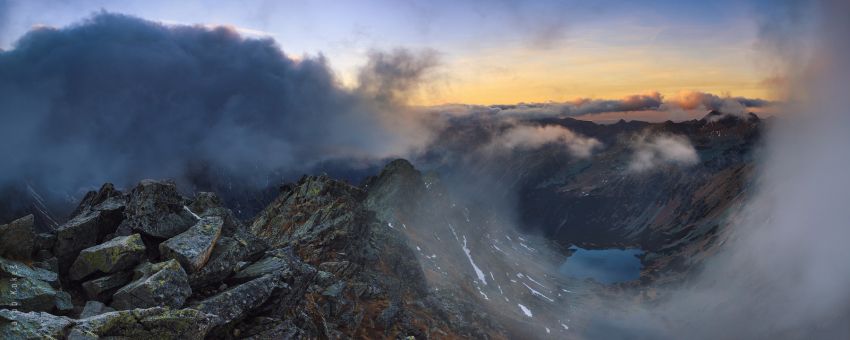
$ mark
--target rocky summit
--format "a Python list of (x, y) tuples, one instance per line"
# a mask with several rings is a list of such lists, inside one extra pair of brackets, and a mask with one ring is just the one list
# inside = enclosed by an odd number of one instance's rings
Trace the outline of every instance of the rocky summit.
[[(46, 338), (93, 339), (114, 337), (170, 339), (408, 337), (469, 337), (471, 328), (457, 327), (450, 310), (429, 293), (422, 269), (403, 232), (390, 228), (374, 209), (377, 203), (393, 201), (400, 193), (384, 190), (370, 194), (366, 189), (323, 176), (309, 176), (281, 188), (280, 195), (249, 223), (243, 223), (211, 193), (199, 193), (193, 197), (180, 196), (173, 182), (146, 180), (124, 193), (105, 183), (99, 191), (88, 193), (70, 218), (49, 235), (36, 235), (30, 215), (0, 227), (6, 243), (0, 262), (0, 333), (5, 338), (41, 339)], [(396, 161), (382, 175), (387, 181), (399, 171), (416, 171), (405, 161)], [(39, 237), (52, 241), (36, 242)], [(41, 263), (57, 263), (53, 267)]]

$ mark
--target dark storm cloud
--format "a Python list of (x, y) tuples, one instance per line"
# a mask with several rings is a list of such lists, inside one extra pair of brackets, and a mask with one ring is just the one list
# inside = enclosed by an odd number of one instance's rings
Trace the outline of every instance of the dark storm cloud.
[(295, 59), (287, 56), (273, 40), (244, 39), (231, 29), (188, 26), (168, 26), (124, 15), (102, 13), (73, 26), (59, 29), (37, 28), (18, 40), (12, 49), (0, 53), (0, 154), (0, 182), (24, 179), (64, 185), (91, 185), (106, 181), (128, 182), (144, 177), (180, 177), (189, 163), (203, 163), (233, 171), (256, 174), (283, 167), (302, 169), (314, 162), (338, 156), (355, 157), (382, 157), (401, 153), (413, 145), (407, 135), (424, 136), (399, 128), (393, 117), (404, 114), (403, 97), (423, 75), (423, 67), (434, 64), (433, 56), (420, 57), (403, 49), (389, 54), (376, 53), (361, 78), (360, 91), (342, 88), (322, 56)]

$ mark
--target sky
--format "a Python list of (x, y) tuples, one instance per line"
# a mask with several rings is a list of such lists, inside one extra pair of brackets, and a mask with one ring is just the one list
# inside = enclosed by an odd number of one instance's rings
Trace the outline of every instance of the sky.
[(228, 25), (247, 37), (273, 38), (287, 55), (308, 57), (323, 55), (343, 85), (356, 86), (358, 71), (375, 51), (389, 51), (400, 48), (435, 55), (439, 63), (426, 85), (411, 98), (412, 104), (429, 105), (449, 103), (478, 104), (511, 104), (523, 102), (562, 102), (580, 98), (618, 98), (657, 91), (669, 98), (688, 90), (754, 98), (777, 99), (769, 81), (776, 77), (771, 67), (760, 61), (764, 54), (757, 45), (759, 29), (754, 13), (760, 7), (745, 1), (545, 1), (528, 2), (508, 1), (206, 1), (199, 0), (175, 1), (32, 0), (28, 1), (0, 0), (0, 48), (11, 49), (18, 38), (36, 26), (62, 27), (80, 22), (100, 10), (126, 14), (166, 24)]

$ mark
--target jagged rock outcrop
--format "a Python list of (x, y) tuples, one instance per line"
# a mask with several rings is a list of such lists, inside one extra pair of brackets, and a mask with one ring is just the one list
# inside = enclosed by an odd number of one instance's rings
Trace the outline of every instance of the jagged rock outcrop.
[[(321, 176), (303, 178), (296, 184), (285, 186), (280, 197), (273, 202), (254, 221), (250, 230), (265, 239), (274, 247), (287, 247), (282, 249), (268, 252), (266, 257), (234, 274), (233, 279), (248, 279), (276, 271), (288, 272), (290, 290), (286, 294), (271, 297), (269, 301), (277, 306), (271, 316), (289, 316), (300, 335), (324, 337), (380, 337), (408, 335), (423, 336), (430, 326), (441, 324), (420, 300), (427, 295), (424, 278), (415, 255), (402, 234), (365, 205), (366, 191), (348, 184)], [(382, 323), (381, 315), (389, 304), (396, 306), (398, 318)], [(262, 319), (264, 327), (282, 332), (283, 328), (271, 327), (269, 319)], [(241, 328), (253, 328), (255, 320), (246, 320)]]
[(169, 258), (177, 260), (189, 273), (194, 273), (203, 267), (207, 262), (213, 250), (213, 248), (221, 235), (223, 224), (223, 219), (216, 216), (204, 217), (193, 226), (187, 230), (167, 240), (159, 245), (160, 254), (164, 258)]
[(119, 228), (121, 233), (138, 232), (155, 238), (169, 238), (181, 233), (195, 224), (198, 219), (186, 206), (189, 202), (179, 194), (174, 183), (165, 181), (143, 180), (130, 192), (125, 214), (127, 218), (123, 220)]
[(146, 249), (139, 234), (134, 234), (129, 236), (120, 236), (98, 245), (82, 250), (75, 261), (70, 268), (69, 273), (70, 278), (74, 280), (79, 280), (93, 273), (98, 272), (104, 274), (108, 274), (130, 268), (140, 262), (144, 255)]
[(135, 276), (133, 281), (120, 289), (113, 296), (112, 307), (121, 310), (162, 306), (177, 308), (181, 307), (192, 292), (188, 282), (188, 275), (176, 260), (169, 260), (164, 262), (154, 264), (146, 263), (139, 265), (135, 270)]
[(34, 220), (33, 215), (29, 215), (11, 222), (5, 225), (0, 225), (0, 257), (22, 260), (29, 260), (34, 251), (35, 247), (35, 241)]
[(295, 252), (306, 262), (316, 263), (332, 260), (340, 255), (361, 247), (362, 238), (351, 236), (365, 233), (371, 218), (359, 202), (364, 197), (365, 192), (346, 183), (325, 177), (305, 177), (290, 191), (284, 192), (255, 219), (250, 228), (251, 232), (264, 239), (273, 247), (278, 247), (291, 244)]
[(412, 214), (425, 191), (421, 173), (408, 161), (403, 159), (396, 159), (386, 165), (379, 175), (368, 180), (365, 185), (368, 195), (365, 201), (365, 206), (376, 212), (381, 219), (393, 223), (396, 219), (395, 213)]

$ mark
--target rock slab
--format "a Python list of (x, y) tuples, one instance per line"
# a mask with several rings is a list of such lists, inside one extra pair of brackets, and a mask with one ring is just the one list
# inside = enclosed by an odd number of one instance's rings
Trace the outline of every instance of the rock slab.
[(145, 246), (139, 234), (135, 234), (128, 236), (117, 237), (105, 243), (82, 250), (73, 264), (69, 272), (71, 279), (75, 280), (79, 280), (93, 273), (97, 272), (108, 274), (130, 268), (138, 263), (142, 259), (145, 254)]
[(201, 269), (209, 259), (215, 244), (221, 235), (223, 223), (222, 218), (213, 216), (203, 218), (190, 228), (184, 232), (160, 244), (159, 249), (162, 257), (177, 260), (188, 272), (193, 273)]
[(173, 308), (180, 308), (192, 292), (188, 282), (187, 274), (176, 260), (169, 261), (153, 264), (145, 263), (136, 268), (135, 280), (117, 291), (113, 296), (112, 307), (122, 311), (136, 308), (144, 308), (160, 306), (165, 306)]

